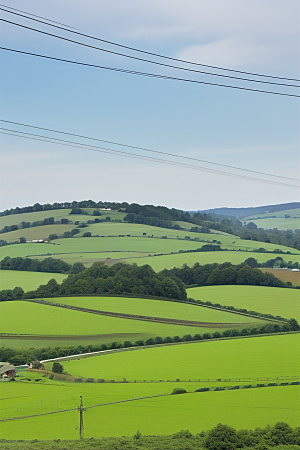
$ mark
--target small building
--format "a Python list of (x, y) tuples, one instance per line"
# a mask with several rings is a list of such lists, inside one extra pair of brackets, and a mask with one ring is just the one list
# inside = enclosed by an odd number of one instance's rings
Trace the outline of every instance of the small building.
[(10, 364), (7, 362), (0, 362), (0, 381), (11, 381), (15, 379), (15, 374), (16, 370), (14, 365)]

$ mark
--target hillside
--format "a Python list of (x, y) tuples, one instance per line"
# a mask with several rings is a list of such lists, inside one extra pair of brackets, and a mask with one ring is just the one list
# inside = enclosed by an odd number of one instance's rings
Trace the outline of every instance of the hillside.
[(296, 209), (300, 207), (300, 202), (292, 202), (290, 203), (281, 204), (273, 205), (269, 205), (256, 207), (238, 208), (232, 208), (226, 207), (195, 211), (196, 212), (221, 215), (229, 216), (233, 216), (239, 218), (243, 218), (249, 215), (258, 214), (277, 212), (279, 211)]

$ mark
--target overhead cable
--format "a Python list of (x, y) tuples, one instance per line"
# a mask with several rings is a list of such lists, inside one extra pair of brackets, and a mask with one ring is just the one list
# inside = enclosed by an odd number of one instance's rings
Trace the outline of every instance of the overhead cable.
[(300, 95), (264, 90), (223, 84), (189, 79), (174, 77), (146, 72), (142, 72), (126, 69), (98, 65), (60, 58), (28, 52), (23, 51), (4, 47), (0, 47), (1, 51), (2, 50), (18, 53), (37, 57), (52, 60), (73, 64), (78, 65), (102, 69), (118, 72), (159, 79), (172, 80), (206, 85), (222, 87), (253, 92), (257, 92), (261, 93), (299, 98)]
[[(36, 18), (45, 20), (51, 23), (61, 25), (68, 28), (75, 30), (77, 29), (77, 28), (67, 25), (63, 23), (52, 20), (47, 18), (30, 13), (25, 11), (14, 8), (11, 7), (3, 4), (0, 4), (0, 10), (13, 14), (17, 14), (12, 12), (13, 11), (16, 11), (20, 13), (24, 13), (25, 14)], [(11, 10), (11, 11), (6, 11), (4, 8)], [(20, 15), (19, 13), (18, 15)]]
[[(190, 157), (167, 152), (160, 151), (147, 148), (111, 141), (101, 139), (88, 136), (71, 133), (63, 131), (46, 128), (7, 120), (1, 119), (0, 118), (0, 122), (36, 129), (65, 135), (70, 136), (82, 138), (94, 141), (102, 142), (119, 146), (129, 148), (135, 149), (158, 154), (174, 157), (187, 160), (210, 164), (222, 167), (233, 169), (256, 174), (290, 180), (293, 181), (299, 181), (299, 179), (288, 177), (247, 169), (225, 164), (204, 160), (197, 158)], [(5, 131), (13, 131), (8, 129), (0, 128)]]
[[(267, 84), (290, 87), (299, 88), (300, 86), (298, 85), (283, 83), (274, 82), (274, 81), (257, 80), (246, 78), (229, 75), (218, 74), (216, 73), (187, 68), (164, 63), (121, 53), (110, 50), (103, 48), (90, 45), (71, 39), (65, 38), (64, 37), (33, 28), (25, 26), (24, 25), (2, 19), (0, 19), (6, 22), (26, 28), (32, 31), (34, 31), (51, 36), (57, 38), (65, 40), (69, 42), (88, 47), (96, 50), (115, 55), (139, 61), (148, 63), (173, 69), (213, 76), (227, 78), (256, 83), (260, 83)], [(41, 22), (50, 26), (61, 29), (62, 28), (55, 25), (49, 24), (29, 17), (27, 18), (36, 21)], [(75, 33), (81, 35), (81, 33), (74, 32)], [(73, 31), (65, 30), (72, 33)]]
[[(295, 81), (299, 82), (300, 80), (295, 78), (290, 78), (271, 75), (262, 74), (237, 70), (204, 64), (194, 62), (190, 61), (159, 54), (139, 49), (121, 44), (110, 41), (83, 33), (76, 31), (71, 31), (67, 29), (60, 27), (55, 27), (85, 37), (112, 45), (129, 50), (161, 58), (182, 63), (198, 66), (211, 68), (215, 69), (220, 70), (249, 75), (266, 78), (279, 79), (289, 81)], [(6, 11), (6, 12), (14, 14), (33, 20), (31, 17), (22, 16), (21, 14), (14, 13), (11, 11)], [(50, 26), (54, 26), (49, 23), (36, 20), (37, 22), (43, 23)], [(21, 11), (22, 12), (29, 15), (33, 15), (32, 14)], [(43, 18), (49, 22), (54, 22), (47, 19)], [(4, 11), (6, 9), (0, 8)]]
[(208, 168), (201, 166), (178, 162), (167, 159), (163, 159), (149, 156), (132, 153), (95, 146), (54, 138), (17, 131), (11, 130), (11, 132), (3, 131), (0, 130), (1, 134), (24, 138), (61, 145), (102, 153), (106, 153), (114, 155), (122, 156), (133, 159), (138, 159), (161, 163), (174, 166), (203, 171), (220, 175), (223, 175), (235, 178), (244, 179), (280, 186), (299, 189), (299, 186), (292, 184), (283, 183), (278, 181), (269, 180), (260, 178), (256, 178), (224, 171)]

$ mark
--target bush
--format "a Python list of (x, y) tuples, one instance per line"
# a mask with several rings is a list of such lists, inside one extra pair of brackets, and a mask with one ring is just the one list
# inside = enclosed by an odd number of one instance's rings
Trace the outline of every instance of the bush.
[(63, 374), (63, 369), (64, 369), (62, 365), (60, 363), (56, 362), (54, 362), (52, 368), (52, 372), (61, 374), (62, 372)]
[(174, 388), (171, 394), (172, 395), (183, 394), (188, 392), (185, 389), (181, 388)]

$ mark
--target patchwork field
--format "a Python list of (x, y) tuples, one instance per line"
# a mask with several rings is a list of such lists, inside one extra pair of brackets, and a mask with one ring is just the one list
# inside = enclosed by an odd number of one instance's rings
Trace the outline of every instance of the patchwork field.
[[(133, 336), (137, 338), (160, 337), (191, 334), (219, 331), (219, 323), (201, 327), (171, 324), (138, 320), (110, 317), (45, 305), (23, 301), (0, 302), (1, 332), (12, 335), (17, 335), (44, 336), (74, 336), (74, 337), (86, 335), (94, 338), (97, 342), (101, 342), (101, 335), (110, 336), (110, 342), (115, 341), (118, 335), (118, 341), (124, 341)], [(234, 328), (238, 327), (238, 324), (234, 324)], [(119, 339), (122, 334), (124, 339)], [(245, 323), (239, 326), (245, 327)], [(233, 328), (232, 324), (227, 328)], [(230, 318), (235, 315), (229, 315)]]
[(59, 284), (65, 279), (67, 275), (54, 273), (34, 272), (24, 271), (4, 270), (0, 270), (0, 290), (7, 289), (12, 289), (17, 286), (22, 287), (25, 292), (27, 291), (36, 289), (40, 284), (46, 284), (49, 280), (54, 278)]
[[(193, 434), (212, 427), (220, 422), (226, 423), (237, 428), (254, 428), (260, 426), (273, 425), (278, 421), (285, 421), (294, 426), (300, 426), (298, 417), (300, 394), (299, 385), (269, 388), (233, 391), (196, 393), (145, 399), (96, 407), (87, 410), (84, 414), (85, 437), (114, 436), (132, 436), (139, 429), (143, 435), (162, 435), (171, 434), (182, 429), (190, 429)], [(6, 408), (0, 410), (1, 417), (10, 417), (41, 413), (70, 408), (78, 408), (79, 396), (83, 395), (84, 407), (140, 397), (170, 393), (177, 384), (173, 383), (103, 385), (91, 384), (80, 385), (76, 384), (44, 385), (22, 382), (13, 387), (13, 383), (7, 383), (0, 395), (6, 400)], [(2, 439), (77, 439), (79, 435), (78, 428), (79, 415), (77, 410), (69, 412), (0, 423), (0, 432)], [(200, 385), (195, 383), (185, 385), (179, 384), (191, 392)], [(117, 416), (123, 420), (116, 420)]]
[(61, 304), (72, 305), (90, 309), (145, 316), (194, 321), (225, 324), (248, 326), (260, 326), (264, 323), (262, 320), (240, 315), (199, 306), (186, 304), (182, 303), (159, 300), (136, 298), (116, 297), (67, 297), (63, 298), (52, 298), (47, 301)]
[(293, 289), (271, 287), (255, 286), (203, 286), (205, 287), (191, 288), (187, 290), (188, 297), (205, 301), (209, 301), (213, 303), (218, 303), (224, 306), (233, 306), (237, 308), (244, 308), (250, 311), (255, 311), (268, 314), (277, 315), (288, 319), (293, 317), (300, 322), (300, 299), (299, 290)]
[[(139, 429), (142, 434), (165, 435), (187, 428), (194, 433), (211, 428), (220, 422), (239, 428), (263, 427), (283, 420), (293, 426), (300, 426), (300, 385), (253, 388), (259, 383), (279, 383), (289, 381), (300, 381), (300, 333), (239, 338), (185, 342), (168, 345), (115, 349), (93, 356), (63, 360), (64, 374), (60, 380), (47, 378), (46, 373), (20, 369), (15, 383), (0, 382), (0, 439), (78, 439), (79, 399), (83, 395), (85, 437), (116, 436), (132, 436)], [(105, 344), (179, 336), (219, 332), (234, 328), (239, 329), (264, 326), (264, 320), (190, 304), (150, 299), (119, 297), (93, 297), (76, 296), (44, 299), (54, 305), (41, 304), (29, 301), (0, 302), (0, 346), (14, 350), (19, 362), (19, 356), (33, 361), (37, 354), (36, 349), (44, 349), (37, 358), (44, 359), (64, 354), (54, 347), (72, 347)], [(280, 245), (247, 240), (221, 232), (201, 233), (190, 232), (191, 224), (187, 222), (173, 222), (185, 230), (168, 229), (124, 222), (125, 213), (114, 211), (100, 211), (105, 222), (89, 224), (74, 238), (57, 239), (50, 243), (36, 243), (16, 244), (0, 247), (0, 258), (21, 256), (42, 259), (51, 256), (72, 264), (80, 260), (87, 267), (99, 260), (111, 264), (119, 261), (139, 265), (149, 264), (155, 271), (186, 265), (231, 262), (238, 265), (251, 256), (262, 262), (280, 255), (286, 261), (300, 262), (300, 251)], [(298, 290), (252, 286), (210, 286), (187, 289), (188, 296), (196, 299), (300, 320), (300, 299)], [(94, 208), (82, 208), (87, 215), (70, 215), (70, 209), (64, 209), (0, 217), (0, 227), (41, 220), (52, 216), (57, 221), (66, 218), (73, 222), (67, 225), (56, 224), (29, 228), (1, 234), (0, 238), (10, 242), (24, 236), (27, 240), (47, 238), (52, 233), (60, 234), (75, 228), (75, 221), (84, 222), (95, 219)], [(54, 278), (60, 283), (66, 276), (61, 274), (13, 271), (0, 271), (0, 289), (10, 289), (20, 285), (26, 292)], [(285, 226), (299, 228), (300, 210), (276, 212), (276, 218), (243, 219), (256, 222), (259, 227), (273, 220), (277, 220), (277, 228)], [(225, 251), (189, 252), (209, 243), (220, 245)], [(272, 272), (286, 281), (296, 280), (298, 273), (281, 270)], [(68, 409), (64, 412), (5, 422), (1, 419), (48, 413)], [(241, 389), (194, 393), (197, 388), (234, 387)], [(57, 304), (94, 310), (100, 314), (61, 307)], [(173, 389), (178, 387), (186, 389), (186, 395), (170, 395)], [(52, 370), (52, 362), (45, 362), (46, 370)], [(274, 253), (275, 249), (294, 254)], [(201, 326), (193, 325), (187, 321), (197, 321)], [(82, 237), (88, 231), (93, 237)], [(291, 214), (291, 218), (284, 218), (284, 213)], [(263, 247), (265, 252), (252, 251)], [(245, 385), (251, 385), (252, 389), (243, 389)], [(131, 317), (116, 317), (123, 314)]]
[(286, 376), (300, 376), (300, 367), (298, 362), (300, 358), (300, 335), (295, 333), (290, 335), (268, 336), (251, 338), (215, 341), (207, 341), (163, 347), (151, 348), (103, 355), (85, 359), (68, 361), (64, 363), (66, 371), (75, 376), (83, 376), (87, 372), (90, 377), (119, 380), (125, 379), (130, 380), (174, 380), (178, 378), (182, 380), (215, 379), (248, 378)]

